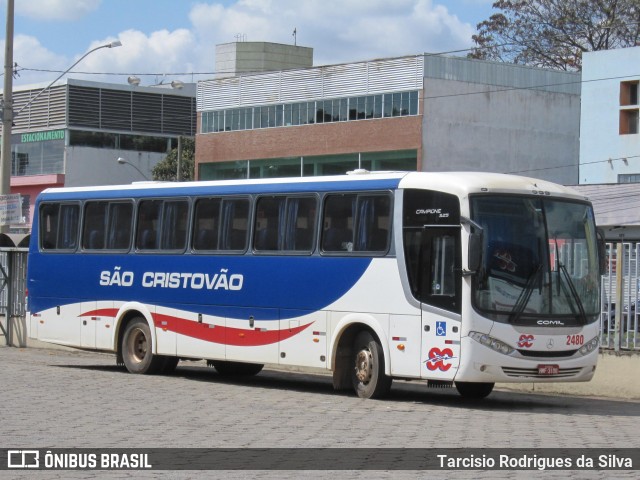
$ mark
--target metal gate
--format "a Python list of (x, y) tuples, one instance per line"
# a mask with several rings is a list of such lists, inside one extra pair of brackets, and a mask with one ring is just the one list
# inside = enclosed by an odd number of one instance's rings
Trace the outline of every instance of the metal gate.
[(10, 346), (26, 346), (27, 337), (25, 313), (26, 279), (28, 248), (22, 248), (2, 247), (0, 251), (0, 331), (5, 338), (6, 344)]
[(607, 256), (606, 269), (602, 277), (601, 298), (601, 348), (613, 349), (617, 351), (640, 349), (639, 301), (640, 285), (639, 280), (638, 261), (640, 250), (640, 243), (622, 242), (620, 243), (607, 243), (606, 248)]

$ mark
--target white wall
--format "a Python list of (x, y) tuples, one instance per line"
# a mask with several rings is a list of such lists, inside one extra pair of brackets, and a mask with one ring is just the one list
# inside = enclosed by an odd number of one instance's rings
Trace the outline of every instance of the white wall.
[[(109, 185), (128, 184), (138, 181), (152, 180), (151, 171), (156, 164), (167, 156), (163, 153), (138, 152), (126, 150), (114, 150), (84, 147), (66, 147), (65, 186), (72, 187), (98, 185)], [(130, 165), (117, 163), (119, 157), (136, 166), (146, 175), (146, 179), (134, 168)]]
[(475, 83), (426, 78), (424, 90), (423, 160), (422, 169), (426, 171), (444, 171), (467, 170), (517, 174), (551, 181), (563, 184), (576, 184), (578, 179), (580, 95), (522, 88), (513, 88)]
[[(620, 135), (619, 130), (620, 102), (620, 82), (640, 79), (640, 47), (583, 53), (582, 113), (580, 127), (580, 184), (605, 183), (618, 183), (618, 174), (640, 174), (640, 134), (632, 134)], [(626, 163), (620, 159), (636, 155), (636, 158), (628, 158)], [(608, 158), (615, 159), (608, 163)]]

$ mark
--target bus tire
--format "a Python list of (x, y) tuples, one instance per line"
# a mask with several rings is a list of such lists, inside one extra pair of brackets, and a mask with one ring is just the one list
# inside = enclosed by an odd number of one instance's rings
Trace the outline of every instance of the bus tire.
[(455, 382), (456, 388), (461, 396), (465, 398), (474, 399), (482, 399), (488, 396), (492, 391), (494, 387), (495, 383), (467, 382)]
[(160, 372), (165, 362), (164, 357), (152, 354), (152, 340), (150, 328), (145, 319), (138, 317), (132, 320), (127, 326), (123, 335), (121, 347), (123, 361), (127, 369), (130, 373), (143, 374), (154, 374)]
[(359, 398), (381, 398), (385, 396), (389, 393), (393, 379), (385, 374), (384, 356), (382, 347), (377, 339), (369, 331), (362, 331), (356, 335), (353, 345), (352, 352), (352, 368), (351, 378), (353, 387)]
[(242, 362), (225, 361), (210, 361), (210, 363), (221, 376), (251, 376), (256, 375), (261, 372), (264, 366), (263, 364), (244, 363)]

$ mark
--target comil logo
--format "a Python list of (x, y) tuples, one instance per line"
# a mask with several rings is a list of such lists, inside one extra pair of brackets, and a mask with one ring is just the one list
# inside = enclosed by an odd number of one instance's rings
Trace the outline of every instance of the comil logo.
[(39, 468), (40, 464), (39, 459), (39, 450), (8, 450), (7, 455), (7, 467), (10, 469), (18, 469), (22, 468), (26, 469), (31, 468)]

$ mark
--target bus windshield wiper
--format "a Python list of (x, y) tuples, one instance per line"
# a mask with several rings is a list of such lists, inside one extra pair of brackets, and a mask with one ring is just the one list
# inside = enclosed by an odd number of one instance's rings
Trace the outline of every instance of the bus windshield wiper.
[(539, 276), (543, 266), (540, 262), (528, 278), (512, 310), (509, 315), (508, 322), (511, 323), (515, 323), (521, 316), (528, 303), (534, 288), (535, 283)]
[(559, 262), (558, 265), (560, 270), (563, 274), (567, 284), (570, 292), (578, 308), (579, 312), (578, 318), (581, 324), (584, 325), (587, 323), (587, 318), (583, 303), (582, 302), (573, 282), (566, 268), (563, 264)]

